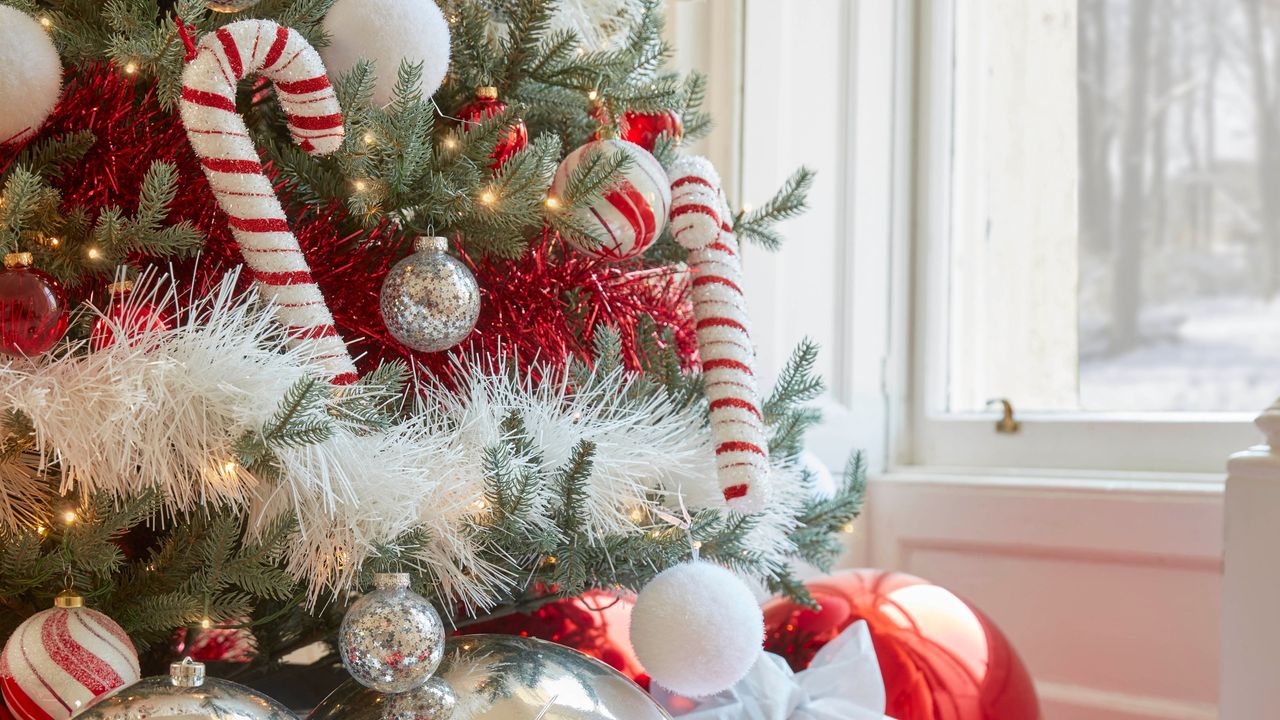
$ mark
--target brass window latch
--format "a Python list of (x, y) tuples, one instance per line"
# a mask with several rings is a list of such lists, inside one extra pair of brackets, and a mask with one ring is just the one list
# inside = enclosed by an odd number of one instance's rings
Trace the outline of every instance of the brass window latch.
[(998, 398), (987, 401), (986, 407), (990, 407), (996, 404), (1001, 404), (1003, 412), (1002, 417), (995, 424), (995, 428), (998, 433), (1007, 434), (1014, 434), (1020, 431), (1020, 422), (1015, 419), (1013, 406), (1008, 398)]

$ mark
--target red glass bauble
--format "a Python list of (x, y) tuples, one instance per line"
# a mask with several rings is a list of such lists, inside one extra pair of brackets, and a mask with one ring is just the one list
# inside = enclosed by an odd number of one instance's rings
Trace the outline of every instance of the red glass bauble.
[(532, 612), (508, 615), (467, 626), (464, 634), (493, 633), (539, 638), (569, 647), (602, 661), (647, 688), (649, 679), (633, 652), (629, 641), (631, 612), (634, 604), (634, 596), (617, 597), (601, 590), (592, 590), (578, 597), (558, 599)]
[(1038, 700), (1029, 673), (1004, 635), (981, 611), (944, 588), (912, 575), (874, 570), (851, 570), (805, 584), (822, 609), (815, 611), (781, 598), (765, 606), (766, 650), (783, 656), (796, 671), (806, 668), (820, 648), (857, 620), (866, 620), (883, 674), (887, 700), (886, 714), (898, 720), (1037, 720), (1040, 716)]
[(122, 336), (131, 345), (135, 343), (138, 336), (146, 332), (168, 330), (171, 326), (166, 314), (151, 304), (132, 297), (132, 284), (129, 280), (110, 285), (111, 302), (107, 309), (95, 321), (91, 330), (90, 341), (91, 348), (95, 351), (102, 350), (117, 341), (117, 335)]
[(31, 266), (31, 253), (11, 253), (4, 258), (6, 270), (0, 273), (0, 351), (11, 356), (35, 356), (48, 351), (61, 339), (68, 326), (69, 310), (65, 292), (61, 284), (49, 275)]
[[(462, 128), (465, 133), (469, 124), (482, 122), (506, 111), (507, 105), (498, 99), (496, 88), (486, 86), (478, 89), (474, 101), (466, 105), (458, 111), (458, 118), (463, 121)], [(490, 156), (494, 161), (490, 167), (495, 170), (508, 160), (513, 155), (526, 147), (528, 143), (528, 130), (523, 120), (516, 119), (498, 141), (493, 152)]]
[(255, 653), (255, 640), (249, 630), (242, 628), (215, 628), (196, 631), (180, 628), (174, 632), (172, 648), (175, 656), (186, 656), (197, 662), (249, 663), (253, 660)]
[(671, 110), (647, 113), (628, 111), (622, 115), (619, 129), (621, 138), (639, 145), (649, 151), (653, 152), (658, 138), (665, 133), (678, 141), (683, 137), (683, 124), (680, 114)]

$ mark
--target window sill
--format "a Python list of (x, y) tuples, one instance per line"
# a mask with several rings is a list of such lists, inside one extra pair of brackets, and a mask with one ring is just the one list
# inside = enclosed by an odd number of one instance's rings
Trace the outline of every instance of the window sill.
[(932, 485), (954, 487), (993, 488), (1149, 494), (1221, 495), (1225, 489), (1225, 473), (1184, 473), (1117, 470), (1062, 470), (925, 466), (900, 466), (871, 476), (871, 483), (907, 485)]

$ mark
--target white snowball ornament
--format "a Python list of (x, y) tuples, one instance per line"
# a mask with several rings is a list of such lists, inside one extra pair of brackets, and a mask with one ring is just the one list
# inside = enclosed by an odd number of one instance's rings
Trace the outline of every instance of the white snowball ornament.
[(61, 92), (62, 68), (60, 58), (48, 31), (33, 18), (13, 7), (0, 4), (0, 145), (24, 139), (38, 130), (49, 116), (57, 102)]
[(325, 17), (323, 27), (332, 42), (320, 52), (333, 81), (349, 70), (362, 58), (374, 62), (377, 77), (372, 100), (379, 105), (390, 103), (402, 61), (423, 65), (418, 88), (424, 97), (431, 97), (441, 85), (448, 69), (450, 57), (450, 33), (448, 24), (439, 6), (432, 0), (337, 0)]
[(657, 576), (638, 594), (631, 616), (631, 641), (637, 657), (653, 680), (668, 689), (689, 697), (702, 697), (726, 690), (743, 678), (761, 655), (764, 635), (763, 613), (750, 588), (729, 570), (711, 563), (696, 560), (671, 567)]
[(576, 250), (589, 256), (610, 261), (623, 261), (640, 255), (661, 235), (667, 223), (672, 200), (670, 181), (658, 160), (646, 150), (632, 142), (610, 138), (590, 142), (573, 151), (562, 161), (555, 174), (550, 191), (552, 197), (564, 196), (571, 175), (580, 164), (598, 153), (604, 153), (605, 158), (622, 151), (632, 160), (595, 202), (573, 208), (574, 216), (599, 244), (587, 238), (568, 238)]

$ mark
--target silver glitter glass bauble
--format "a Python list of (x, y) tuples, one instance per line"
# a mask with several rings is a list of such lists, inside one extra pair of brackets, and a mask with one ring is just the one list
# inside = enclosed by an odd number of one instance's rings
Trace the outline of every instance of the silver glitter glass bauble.
[(342, 661), (354, 680), (370, 688), (385, 693), (400, 693), (422, 686), (432, 675), (441, 661), (444, 650), (445, 630), (440, 616), (426, 599), (410, 590), (408, 574), (375, 574), (374, 590), (353, 603), (344, 617), (338, 634), (338, 648)]
[(309, 716), (309, 720), (452, 720), (458, 700), (450, 687), (439, 677), (428, 680), (422, 687), (404, 693), (392, 694), (379, 693), (352, 681), (345, 682), (322, 701)]
[(205, 5), (211, 10), (221, 13), (236, 13), (250, 8), (258, 4), (261, 0), (206, 0)]
[(382, 695), (349, 681), (338, 688), (313, 711), (308, 720), (670, 720), (670, 716), (639, 686), (611, 667), (570, 648), (536, 639), (501, 635), (474, 635), (449, 638), (446, 645), (445, 657), (432, 682), (446, 682), (457, 698), (451, 714), (436, 715), (421, 707), (418, 714), (392, 714), (394, 696)]
[(118, 689), (97, 699), (74, 717), (85, 720), (138, 720), (142, 718), (173, 720), (295, 720), (295, 716), (284, 706), (263, 694), (234, 682), (205, 677), (205, 666), (189, 659), (170, 665), (170, 676), (150, 677)]
[(415, 253), (403, 259), (390, 270), (381, 288), (381, 312), (387, 329), (403, 345), (422, 352), (437, 352), (456, 345), (467, 337), (475, 326), (480, 310), (479, 287), (471, 271), (461, 262), (447, 254), (448, 240), (441, 237), (420, 237), (415, 244)]

